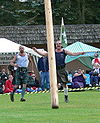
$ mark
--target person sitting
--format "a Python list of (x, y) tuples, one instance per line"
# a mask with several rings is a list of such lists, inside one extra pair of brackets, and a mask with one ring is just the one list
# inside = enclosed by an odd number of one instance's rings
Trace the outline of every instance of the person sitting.
[(30, 76), (28, 77), (29, 79), (28, 78), (27, 89), (29, 91), (35, 90), (39, 88), (40, 88), (40, 84), (38, 80), (37, 81), (35, 73), (33, 73), (28, 75)]
[(2, 69), (1, 73), (0, 71), (0, 78), (3, 83), (4, 85), (5, 83), (5, 82), (8, 78), (8, 74), (5, 69)]
[(10, 79), (6, 80), (5, 84), (5, 88), (4, 93), (9, 93), (13, 91), (13, 89), (14, 85), (12, 84), (13, 78), (13, 77), (14, 76), (10, 75), (7, 77)]
[(100, 68), (98, 67), (96, 68), (91, 70), (90, 74), (89, 72), (90, 76), (90, 84), (93, 86), (91, 87), (96, 87), (94, 86), (99, 85), (100, 79)]
[(1, 79), (0, 80), (0, 94), (3, 94), (4, 92), (5, 87)]
[(92, 60), (92, 64), (93, 68), (89, 74), (90, 74), (90, 82), (92, 86), (93, 87), (97, 85), (99, 85), (100, 77), (100, 61), (99, 54), (97, 53), (94, 54), (94, 59)]
[(86, 81), (86, 76), (84, 74), (84, 70), (80, 69), (77, 69), (79, 70), (75, 73), (74, 74), (72, 80), (72, 88), (84, 88), (86, 86), (86, 82), (85, 79)]
[(93, 58), (92, 63), (93, 69), (98, 68), (100, 68), (100, 61), (99, 54), (97, 53), (94, 54), (94, 60)]

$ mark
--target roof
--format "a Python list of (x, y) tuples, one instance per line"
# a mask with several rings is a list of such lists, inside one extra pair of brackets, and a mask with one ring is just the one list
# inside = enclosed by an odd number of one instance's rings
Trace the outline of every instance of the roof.
[[(2, 54), (6, 54), (11, 53), (12, 54), (20, 52), (19, 51), (19, 46), (22, 46), (20, 44), (16, 43), (4, 38), (0, 38), (0, 56)], [(40, 55), (39, 55), (34, 51), (32, 49), (22, 45), (27, 53), (29, 53), (34, 56), (40, 57)]]
[(100, 49), (92, 46), (90, 45), (85, 44), (85, 43), (80, 42), (76, 42), (70, 45), (65, 48), (66, 49), (72, 52), (95, 52), (100, 51)]
[[(45, 25), (34, 25), (32, 26), (0, 26), (0, 38), (6, 38), (20, 44), (26, 44), (24, 45), (31, 44), (45, 44), (47, 43), (46, 38), (46, 29)], [(69, 44), (79, 41), (83, 42), (84, 43), (100, 43), (100, 24), (78, 24), (76, 25), (65, 25), (67, 38)], [(58, 25), (54, 25), (54, 37), (56, 42), (59, 39), (60, 35), (60, 27), (62, 26)]]
[(66, 63), (68, 63), (72, 61), (81, 57), (93, 57), (95, 52), (99, 52), (98, 51), (100, 52), (100, 48), (98, 48), (85, 44), (81, 42), (76, 42), (66, 47), (65, 49), (70, 51), (73, 52), (85, 52), (85, 54), (84, 55), (74, 56), (67, 56), (65, 60)]

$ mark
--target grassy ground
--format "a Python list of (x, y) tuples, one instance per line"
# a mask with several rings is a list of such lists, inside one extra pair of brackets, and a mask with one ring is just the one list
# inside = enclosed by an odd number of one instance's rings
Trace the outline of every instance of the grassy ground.
[(51, 108), (50, 93), (46, 93), (30, 94), (25, 95), (25, 96), (27, 100), (26, 102), (20, 102), (20, 94), (16, 94), (15, 97), (15, 102), (10, 102), (9, 97), (9, 95), (0, 95), (0, 123), (99, 123), (100, 121), (100, 91), (96, 91), (91, 90), (93, 91), (75, 92), (69, 92), (69, 103), (65, 103), (64, 100), (63, 92), (59, 93), (59, 109), (53, 109)]

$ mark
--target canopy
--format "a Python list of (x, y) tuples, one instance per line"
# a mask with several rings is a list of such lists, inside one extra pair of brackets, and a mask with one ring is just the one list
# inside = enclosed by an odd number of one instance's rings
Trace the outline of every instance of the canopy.
[[(19, 52), (19, 46), (22, 44), (18, 44), (9, 40), (5, 38), (0, 38), (0, 54), (11, 53), (15, 53)], [(37, 57), (41, 56), (39, 55), (30, 48), (29, 48), (25, 46), (22, 47), (24, 47), (26, 52), (31, 54), (35, 56), (39, 56)]]
[(81, 42), (76, 42), (66, 47), (65, 49), (70, 51), (73, 52), (85, 52), (85, 54), (84, 55), (74, 56), (67, 56), (65, 60), (65, 63), (68, 63), (73, 61), (74, 60), (78, 60), (79, 61), (87, 67), (90, 68), (92, 68), (91, 61), (93, 59), (95, 51), (96, 52), (100, 52), (100, 49), (89, 45), (85, 44)]

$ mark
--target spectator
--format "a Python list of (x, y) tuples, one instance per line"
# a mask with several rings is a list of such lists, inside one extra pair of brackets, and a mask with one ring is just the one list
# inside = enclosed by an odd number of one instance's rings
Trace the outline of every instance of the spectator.
[(4, 92), (5, 87), (2, 81), (1, 80), (0, 78), (0, 94), (3, 94)]
[(48, 57), (46, 56), (42, 56), (44, 57), (39, 58), (38, 62), (37, 66), (38, 64), (38, 71), (39, 69), (40, 77), (41, 87), (44, 92), (45, 88), (47, 90), (49, 90), (50, 86), (49, 73), (49, 68), (48, 61)]
[(28, 84), (27, 82), (27, 87), (31, 88), (32, 87), (36, 88), (40, 87), (40, 83), (39, 82), (36, 78), (36, 77), (35, 73), (33, 73), (29, 75)]
[(7, 77), (10, 79), (6, 80), (5, 84), (5, 88), (4, 93), (9, 93), (13, 91), (13, 89), (14, 85), (12, 83), (13, 77), (14, 76), (10, 75)]
[(93, 70), (91, 70), (90, 74), (89, 72), (90, 76), (90, 82), (93, 87), (97, 85), (99, 85), (100, 77), (100, 58), (98, 58), (99, 56), (99, 54), (97, 53), (94, 54), (94, 59), (92, 61)]
[(86, 86), (86, 82), (85, 79), (86, 81), (86, 76), (84, 74), (84, 70), (80, 69), (78, 69), (78, 71), (73, 75), (72, 82), (72, 88), (84, 88)]
[(100, 79), (100, 68), (96, 68), (90, 71), (92, 72), (89, 72), (90, 76), (90, 84), (93, 86), (91, 87), (96, 87), (94, 86), (99, 85)]
[(99, 54), (97, 53), (94, 54), (94, 60), (93, 58), (92, 63), (93, 69), (98, 68), (100, 68), (100, 58), (98, 58), (99, 56)]
[(0, 74), (1, 81), (2, 81), (4, 85), (5, 83), (5, 82), (8, 78), (8, 74), (5, 69), (2, 69), (1, 73)]

